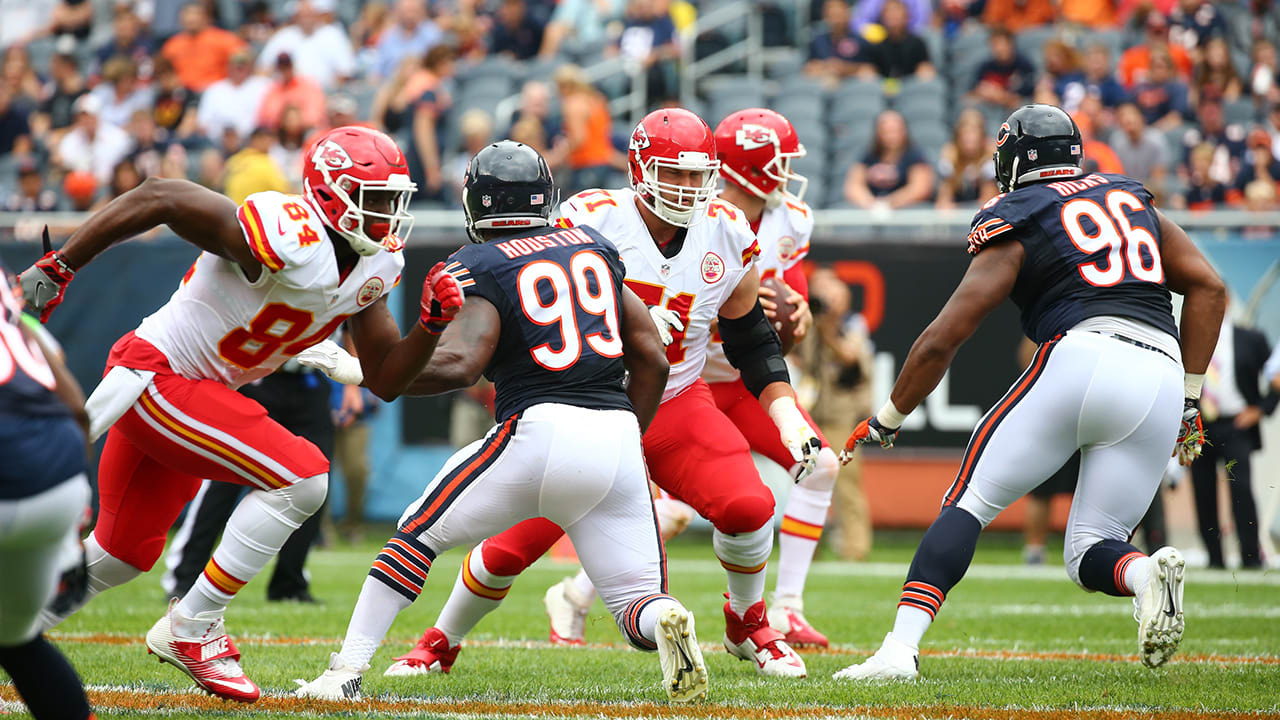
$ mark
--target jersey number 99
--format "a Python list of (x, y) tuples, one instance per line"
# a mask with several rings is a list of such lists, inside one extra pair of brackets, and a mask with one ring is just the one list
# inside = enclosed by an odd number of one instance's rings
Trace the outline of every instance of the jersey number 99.
[[(538, 325), (557, 326), (562, 339), (557, 350), (549, 343), (543, 343), (530, 349), (531, 356), (540, 366), (553, 371), (565, 370), (575, 364), (581, 355), (583, 343), (600, 356), (614, 358), (622, 355), (623, 347), (619, 332), (617, 291), (605, 260), (596, 252), (585, 250), (572, 255), (567, 273), (563, 265), (547, 260), (532, 261), (523, 267), (518, 276), (518, 292), (523, 312), (529, 320)], [(579, 325), (579, 309), (588, 315), (601, 317), (607, 332), (591, 332), (583, 335)], [(545, 302), (540, 287), (551, 289), (550, 299)], [(593, 293), (588, 274), (594, 279), (595, 290)], [(591, 317), (581, 318), (590, 324)]]
[[(1150, 231), (1140, 226), (1134, 227), (1126, 211), (1142, 212), (1146, 209), (1141, 200), (1131, 193), (1123, 190), (1111, 190), (1105, 197), (1106, 209), (1092, 199), (1080, 198), (1069, 201), (1062, 207), (1061, 219), (1069, 238), (1080, 251), (1088, 255), (1107, 249), (1105, 266), (1095, 262), (1082, 263), (1077, 267), (1084, 280), (1094, 286), (1107, 287), (1115, 285), (1125, 279), (1126, 273), (1139, 281), (1162, 283), (1164, 278), (1158, 243)], [(1087, 216), (1097, 230), (1092, 233), (1087, 231), (1081, 221)], [(1145, 248), (1148, 258), (1142, 257)]]

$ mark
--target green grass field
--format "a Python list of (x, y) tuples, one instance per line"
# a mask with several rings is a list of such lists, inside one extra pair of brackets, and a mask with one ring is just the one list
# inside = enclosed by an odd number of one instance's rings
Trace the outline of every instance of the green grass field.
[[(925, 641), (919, 683), (861, 686), (833, 682), (831, 674), (873, 651), (891, 625), (898, 594), (917, 535), (881, 536), (872, 563), (852, 564), (821, 558), (810, 575), (806, 599), (809, 619), (833, 640), (831, 652), (806, 654), (808, 679), (786, 682), (758, 679), (749, 664), (731, 658), (720, 647), (724, 580), (706, 536), (683, 537), (670, 546), (671, 591), (694, 611), (712, 680), (709, 702), (687, 707), (666, 705), (656, 656), (629, 650), (599, 602), (588, 623), (588, 649), (564, 649), (547, 646), (541, 594), (574, 567), (543, 560), (519, 579), (502, 608), (483, 622), (465, 646), (451, 675), (410, 679), (382, 677), (382, 671), (431, 623), (454, 581), (463, 551), (457, 549), (437, 560), (423, 597), (397, 620), (363, 684), (368, 703), (357, 707), (288, 698), (294, 678), (314, 678), (336, 650), (377, 542), (317, 551), (312, 557), (313, 589), (323, 606), (265, 603), (263, 579), (246, 586), (227, 614), (228, 628), (243, 652), (245, 671), (265, 689), (257, 705), (241, 706), (204, 696), (183, 674), (147, 655), (141, 637), (165, 609), (157, 571), (100, 597), (52, 634), (87, 683), (99, 717), (233, 718), (306, 717), (578, 717), (1165, 718), (1280, 717), (1280, 575), (1190, 570), (1186, 594), (1187, 632), (1179, 653), (1169, 665), (1153, 672), (1136, 661), (1136, 630), (1130, 600), (1087, 594), (1072, 586), (1060, 566), (1023, 568), (1010, 538), (987, 536), (967, 579), (953, 591)], [(0, 683), (0, 709), (24, 716), (11, 686)]]

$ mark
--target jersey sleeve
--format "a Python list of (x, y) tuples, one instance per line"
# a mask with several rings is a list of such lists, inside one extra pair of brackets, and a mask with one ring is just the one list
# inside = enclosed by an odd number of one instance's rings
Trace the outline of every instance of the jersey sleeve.
[(320, 219), (301, 197), (287, 195), (272, 191), (251, 194), (237, 209), (237, 218), (252, 253), (257, 260), (272, 273), (275, 280), (294, 287), (304, 288), (313, 284), (318, 279), (319, 269), (314, 261), (323, 247), (326, 231)]
[(779, 258), (784, 272), (796, 267), (809, 253), (814, 225), (813, 211), (803, 201), (785, 201), (784, 205), (792, 232), (780, 241)]
[(1011, 203), (1005, 203), (1006, 194), (999, 194), (986, 203), (974, 217), (970, 231), (966, 237), (968, 254), (976, 255), (987, 246), (1013, 237), (1010, 233), (1020, 220)]
[(591, 225), (599, 225), (601, 214), (612, 208), (619, 207), (619, 201), (613, 194), (606, 190), (593, 189), (583, 191), (561, 202), (558, 218), (554, 225), (564, 228)]
[(485, 246), (466, 246), (453, 253), (446, 260), (445, 270), (455, 277), (465, 296), (481, 297), (500, 308), (501, 294), (485, 265), (482, 253), (476, 251)]
[[(734, 205), (722, 200), (716, 199), (711, 202), (706, 211), (709, 219), (719, 223), (721, 229), (736, 254), (729, 257), (739, 257), (741, 261), (739, 268), (748, 268), (761, 253), (760, 247), (755, 233), (751, 228), (743, 211)], [(728, 264), (733, 264), (732, 259), (727, 259)]]

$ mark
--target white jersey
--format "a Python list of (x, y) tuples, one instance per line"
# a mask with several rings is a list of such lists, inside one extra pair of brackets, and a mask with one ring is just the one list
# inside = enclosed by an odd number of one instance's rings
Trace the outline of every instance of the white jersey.
[(712, 325), (720, 309), (752, 266), (759, 248), (742, 210), (719, 199), (711, 202), (702, 221), (689, 228), (683, 246), (675, 257), (667, 258), (658, 250), (636, 206), (635, 193), (629, 189), (584, 191), (563, 202), (560, 207), (561, 217), (571, 226), (585, 225), (596, 229), (615, 245), (626, 267), (626, 285), (648, 305), (660, 305), (678, 313), (687, 328), (666, 348), (671, 372), (661, 401), (667, 401), (692, 385), (702, 375)]
[(251, 194), (239, 208), (238, 219), (253, 254), (265, 267), (255, 282), (248, 281), (237, 263), (207, 252), (200, 255), (168, 302), (142, 322), (135, 334), (162, 351), (175, 373), (186, 378), (214, 380), (235, 388), (269, 374), (291, 357), (330, 336), (344, 320), (388, 293), (399, 280), (404, 261), (401, 253), (382, 252), (360, 259), (347, 278), (340, 283), (337, 262), (318, 212), (302, 197), (270, 191)]
[[(814, 222), (812, 210), (804, 202), (791, 200), (770, 208), (766, 208), (762, 215), (757, 235), (761, 252), (756, 265), (762, 281), (772, 276), (781, 276), (800, 262), (808, 254)], [(729, 363), (717, 333), (710, 341), (703, 378), (709, 383), (733, 382), (739, 378), (740, 373)]]

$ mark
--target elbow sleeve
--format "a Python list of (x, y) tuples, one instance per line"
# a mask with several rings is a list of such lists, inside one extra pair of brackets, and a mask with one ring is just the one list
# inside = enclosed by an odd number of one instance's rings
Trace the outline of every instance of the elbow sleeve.
[(779, 339), (764, 313), (758, 301), (750, 312), (737, 319), (719, 318), (719, 331), (727, 359), (741, 374), (745, 386), (756, 398), (771, 382), (789, 382), (789, 375), (782, 353)]

